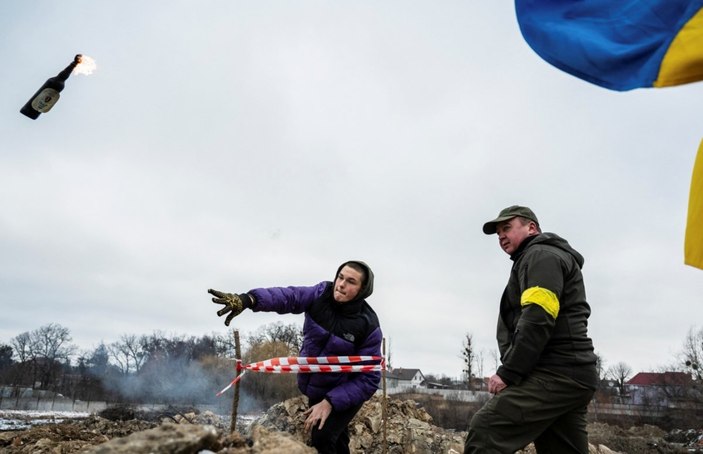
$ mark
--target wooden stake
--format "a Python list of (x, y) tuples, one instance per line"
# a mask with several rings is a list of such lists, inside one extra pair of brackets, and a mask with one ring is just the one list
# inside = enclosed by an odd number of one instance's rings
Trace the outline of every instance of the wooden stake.
[[(239, 394), (239, 389), (240, 385), (238, 381), (234, 386), (234, 395), (233, 399), (232, 408), (230, 430), (231, 433), (235, 432), (237, 419), (238, 410)], [(241, 359), (240, 341), (239, 336), (239, 331), (235, 329), (234, 333), (235, 353), (236, 361), (240, 361)], [(235, 367), (236, 371), (235, 373), (235, 377), (240, 376), (240, 371), (238, 367)]]
[[(382, 453), (386, 454), (388, 450), (387, 441), (387, 428), (388, 424), (387, 399), (386, 376), (386, 370), (385, 359), (384, 361), (384, 366), (382, 369), (382, 386), (383, 390), (382, 409), (383, 432), (382, 445)], [(383, 338), (382, 342), (383, 356), (386, 359), (386, 340), (387, 339)]]

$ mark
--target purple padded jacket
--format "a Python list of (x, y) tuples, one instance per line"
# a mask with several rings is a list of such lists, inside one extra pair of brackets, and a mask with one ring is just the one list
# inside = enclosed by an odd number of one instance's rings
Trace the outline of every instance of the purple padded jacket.
[[(304, 337), (300, 356), (333, 356), (362, 355), (381, 356), (382, 335), (377, 316), (365, 300), (373, 290), (373, 275), (369, 267), (362, 262), (357, 262), (367, 269), (367, 279), (355, 300), (344, 303), (337, 303), (332, 296), (333, 282), (325, 281), (310, 287), (289, 287), (257, 288), (247, 292), (255, 297), (256, 303), (252, 311), (276, 312), (280, 314), (292, 313), (294, 314), (305, 313), (303, 332)], [(326, 398), (336, 411), (342, 411), (362, 404), (376, 392), (380, 379), (380, 372), (368, 372), (366, 373), (306, 373), (298, 374), (298, 384), (300, 391), (314, 403)]]

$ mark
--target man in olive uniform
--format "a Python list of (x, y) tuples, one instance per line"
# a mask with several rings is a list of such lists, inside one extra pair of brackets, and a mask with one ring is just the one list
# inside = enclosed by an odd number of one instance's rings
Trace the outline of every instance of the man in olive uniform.
[(538, 453), (588, 454), (587, 423), (587, 407), (595, 391), (598, 379), (593, 344), (587, 333), (588, 318), (591, 311), (587, 302), (581, 269), (585, 260), (567, 241), (553, 233), (542, 233), (536, 216), (530, 208), (515, 205), (502, 210), (496, 218), (484, 224), (483, 233), (497, 235), (501, 249), (508, 254), (513, 262), (508, 283), (501, 297), (497, 333), (501, 365), (489, 381), (488, 390), (495, 395), (471, 418), (464, 453), (512, 453), (534, 441)]

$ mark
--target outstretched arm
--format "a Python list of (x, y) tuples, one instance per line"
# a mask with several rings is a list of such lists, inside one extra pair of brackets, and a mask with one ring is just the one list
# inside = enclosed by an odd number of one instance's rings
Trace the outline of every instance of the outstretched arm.
[(232, 319), (240, 314), (246, 309), (250, 309), (256, 312), (261, 311), (271, 311), (281, 313), (301, 313), (316, 299), (322, 294), (329, 282), (322, 282), (314, 286), (308, 287), (278, 287), (254, 289), (242, 294), (228, 293), (208, 288), (208, 293), (213, 294), (212, 302), (225, 306), (216, 312), (219, 317), (228, 314), (224, 323), (228, 327)]
[(314, 286), (308, 287), (293, 287), (295, 286), (283, 287), (259, 288), (251, 290), (247, 293), (255, 299), (256, 303), (252, 309), (255, 312), (263, 311), (266, 312), (276, 312), (280, 314), (292, 313), (297, 314), (304, 312), (310, 305), (314, 301), (322, 295), (329, 282), (322, 282)]

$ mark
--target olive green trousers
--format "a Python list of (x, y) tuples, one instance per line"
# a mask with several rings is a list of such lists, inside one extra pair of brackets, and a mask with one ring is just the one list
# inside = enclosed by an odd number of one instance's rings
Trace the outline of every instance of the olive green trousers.
[(470, 423), (464, 451), (465, 454), (481, 453), (513, 453), (534, 441), (538, 454), (566, 454), (573, 453), (588, 454), (587, 421), (587, 407), (595, 391), (565, 376), (544, 370), (535, 371), (518, 385), (511, 385), (493, 397), (475, 414)]

